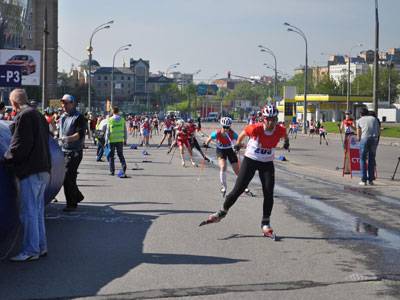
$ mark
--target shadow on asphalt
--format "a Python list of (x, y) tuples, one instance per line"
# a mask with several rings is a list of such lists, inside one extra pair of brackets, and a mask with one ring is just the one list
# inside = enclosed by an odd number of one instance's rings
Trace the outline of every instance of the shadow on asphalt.
[(49, 255), (37, 261), (25, 263), (13, 263), (6, 261), (0, 262), (0, 299), (21, 299), (84, 296), (96, 295), (102, 287), (119, 278), (144, 263), (159, 264), (216, 265), (237, 263), (245, 260), (210, 256), (179, 254), (149, 253), (143, 253), (144, 240), (152, 223), (158, 216), (154, 214), (199, 213), (204, 213), (204, 211), (153, 210), (149, 211), (144, 210), (139, 214), (118, 211), (106, 206), (80, 205), (76, 212), (67, 214), (61, 212), (63, 205), (59, 204), (49, 204), (46, 214), (47, 233), (49, 249)]

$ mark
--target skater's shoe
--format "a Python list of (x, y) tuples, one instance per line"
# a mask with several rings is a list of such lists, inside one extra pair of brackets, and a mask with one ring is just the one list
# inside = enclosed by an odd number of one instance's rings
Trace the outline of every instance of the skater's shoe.
[(223, 197), (225, 197), (226, 191), (226, 187), (222, 186), (220, 190), (221, 192)]
[(185, 168), (185, 161), (183, 159), (181, 163), (183, 168), (184, 166)]
[(205, 156), (204, 159), (205, 161), (210, 162), (210, 159), (209, 158)]
[(197, 167), (197, 164), (193, 161), (191, 161), (191, 163), (193, 167)]
[(247, 187), (244, 192), (245, 192), (245, 194), (252, 196), (254, 195), (252, 193)]
[(264, 225), (262, 226), (262, 230), (264, 237), (266, 237), (273, 238), (274, 236), (274, 232), (271, 226), (269, 225)]
[(328, 142), (326, 142), (327, 147), (328, 146)]
[(218, 210), (220, 211), (214, 213), (210, 215), (209, 216), (207, 220), (208, 223), (217, 223), (219, 222), (226, 216), (227, 212), (222, 210)]

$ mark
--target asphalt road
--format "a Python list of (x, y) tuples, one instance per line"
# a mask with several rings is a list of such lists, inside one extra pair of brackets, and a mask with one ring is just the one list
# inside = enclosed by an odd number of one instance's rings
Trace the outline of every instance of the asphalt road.
[[(257, 177), (250, 186), (256, 197), (242, 196), (221, 223), (198, 228), (199, 223), (222, 205), (223, 200), (219, 192), (219, 173), (215, 163), (203, 165), (197, 157), (200, 166), (183, 168), (176, 152), (170, 164), (171, 155), (166, 155), (166, 147), (147, 149), (151, 156), (142, 156), (142, 147), (137, 150), (125, 149), (130, 178), (125, 179), (109, 176), (107, 162), (95, 163), (93, 146), (86, 150), (80, 169), (79, 184), (85, 197), (77, 212), (66, 214), (61, 211), (65, 203), (62, 191), (57, 197), (58, 202), (49, 205), (46, 215), (49, 255), (36, 262), (21, 264), (0, 262), (0, 299), (50, 299), (54, 298), (123, 299), (158, 299), (162, 298), (203, 299), (369, 299), (395, 299), (399, 297), (400, 269), (398, 258), (400, 254), (399, 181), (392, 182), (386, 178), (396, 163), (386, 161), (400, 149), (381, 147), (378, 156), (379, 175), (376, 186), (359, 189), (356, 179), (342, 178), (340, 171), (335, 170), (341, 154), (334, 154), (341, 141), (331, 141), (327, 147), (307, 138), (299, 137), (292, 144), (291, 153), (280, 151), (288, 158), (288, 162), (277, 162), (275, 203), (271, 222), (279, 238), (277, 242), (261, 237), (260, 226), (262, 194)], [(228, 189), (234, 185), (234, 176), (231, 172), (228, 176)], [(213, 157), (213, 150), (209, 149), (207, 154)]]

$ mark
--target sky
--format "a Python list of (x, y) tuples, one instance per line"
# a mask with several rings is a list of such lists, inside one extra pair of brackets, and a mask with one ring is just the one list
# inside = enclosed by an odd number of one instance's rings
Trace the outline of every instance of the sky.
[[(129, 65), (129, 58), (150, 60), (150, 72), (165, 71), (170, 65), (179, 62), (179, 66), (174, 70), (186, 73), (193, 73), (201, 69), (195, 80), (208, 80), (218, 73), (217, 78), (226, 77), (228, 70), (234, 75), (246, 76), (261, 75), (273, 75), (273, 71), (265, 67), (264, 63), (272, 65), (274, 61), (271, 55), (259, 51), (258, 45), (263, 44), (275, 53), (279, 70), (292, 76), (295, 68), (305, 64), (305, 42), (299, 35), (287, 31), (283, 23), (287, 22), (300, 28), (308, 39), (309, 65), (325, 65), (329, 54), (346, 54), (356, 45), (362, 43), (363, 47), (353, 49), (352, 56), (362, 50), (374, 48), (375, 0), (78, 0), (59, 0), (59, 71), (69, 71), (72, 64), (79, 65), (79, 61), (87, 59), (87, 48), (91, 34), (97, 26), (111, 20), (115, 20), (110, 29), (100, 31), (93, 36), (93, 57), (103, 66), (111, 67), (115, 51), (121, 46), (131, 43), (132, 49), (120, 53), (116, 56), (115, 67), (121, 67), (124, 61)], [(380, 51), (395, 47), (400, 48), (400, 0), (379, 0), (380, 36)]]

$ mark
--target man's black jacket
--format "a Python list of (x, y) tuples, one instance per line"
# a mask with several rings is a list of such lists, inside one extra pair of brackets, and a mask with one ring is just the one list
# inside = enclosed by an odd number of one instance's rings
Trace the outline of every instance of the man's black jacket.
[(36, 110), (30, 107), (24, 107), (17, 115), (14, 123), (10, 125), (12, 136), (9, 149), (4, 156), (7, 164), (12, 166), (13, 170), (18, 178), (22, 179), (36, 173), (45, 172), (50, 172), (51, 168), (51, 162), (49, 144), (49, 129), (48, 124), (43, 116)]

